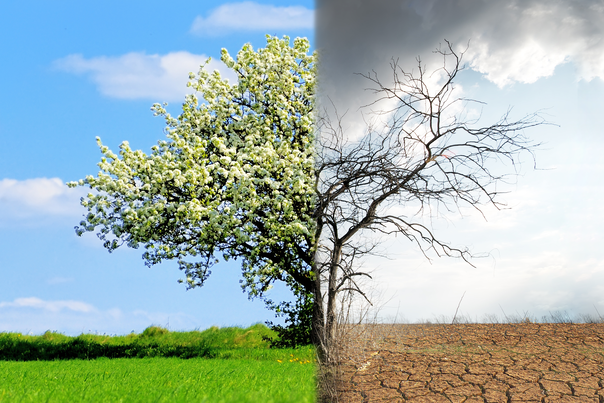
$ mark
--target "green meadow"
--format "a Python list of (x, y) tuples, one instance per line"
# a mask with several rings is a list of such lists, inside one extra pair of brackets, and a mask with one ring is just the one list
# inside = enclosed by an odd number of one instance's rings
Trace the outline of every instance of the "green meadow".
[(310, 346), (293, 349), (270, 348), (270, 340), (276, 335), (263, 325), (255, 325), (249, 328), (211, 328), (202, 332), (172, 332), (156, 327), (150, 327), (140, 334), (131, 334), (126, 336), (84, 335), (74, 337), (48, 332), (39, 336), (29, 336), (16, 333), (0, 333), (0, 402), (191, 402), (315, 402), (315, 350)]

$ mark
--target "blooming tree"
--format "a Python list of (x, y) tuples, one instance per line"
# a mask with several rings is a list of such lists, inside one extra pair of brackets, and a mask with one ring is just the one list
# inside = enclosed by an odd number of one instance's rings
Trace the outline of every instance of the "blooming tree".
[(126, 140), (120, 146), (119, 156), (97, 140), (103, 155), (98, 174), (67, 185), (89, 187), (96, 190), (80, 201), (89, 213), (76, 229), (77, 235), (96, 230), (106, 249), (112, 251), (124, 244), (132, 248), (145, 247), (143, 258), (148, 266), (167, 260), (176, 260), (184, 274), (182, 281), (190, 288), (202, 286), (219, 254), (226, 260), (239, 258), (242, 262), (242, 286), (253, 297), (262, 297), (275, 281), (285, 282), (298, 298), (296, 305), (267, 303), (278, 312), (289, 314), (291, 322), (297, 320), (307, 332), (310, 328), (309, 317), (300, 318), (296, 312), (309, 309), (314, 285), (312, 269), (314, 238), (313, 198), (315, 185), (314, 166), (314, 136), (313, 113), (315, 86), (316, 55), (309, 53), (309, 41), (303, 38), (295, 39), (292, 47), (288, 37), (279, 38), (267, 36), (267, 47), (255, 51), (249, 43), (241, 49), (235, 60), (224, 48), (220, 59), (237, 74), (238, 81), (231, 84), (216, 71), (209, 74), (202, 65), (197, 75), (190, 73), (190, 84), (197, 92), (186, 97), (180, 117), (174, 118), (166, 110), (164, 105), (154, 104), (152, 110), (167, 122), (167, 139), (153, 146), (150, 155), (131, 148)]

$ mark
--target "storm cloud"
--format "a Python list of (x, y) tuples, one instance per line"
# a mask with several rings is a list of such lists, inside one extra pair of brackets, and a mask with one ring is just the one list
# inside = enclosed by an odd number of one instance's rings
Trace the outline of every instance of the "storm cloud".
[(437, 69), (441, 60), (432, 52), (447, 40), (453, 44), (456, 51), (467, 51), (464, 58), (470, 68), (481, 73), (500, 88), (519, 82), (532, 83), (543, 77), (551, 76), (557, 66), (570, 62), (576, 63), (577, 79), (590, 80), (596, 77), (604, 78), (604, 3), (597, 1), (560, 0), (556, 1), (532, 0), (498, 2), (481, 0), (375, 0), (370, 2), (357, 0), (317, 0), (317, 46), (321, 55), (321, 86), (324, 96), (329, 96), (341, 110), (357, 107), (367, 100), (368, 93), (363, 91), (368, 82), (354, 73), (376, 72), (381, 79), (391, 76), (390, 62), (394, 57), (404, 69), (418, 68), (416, 59), (419, 55), (424, 63)]

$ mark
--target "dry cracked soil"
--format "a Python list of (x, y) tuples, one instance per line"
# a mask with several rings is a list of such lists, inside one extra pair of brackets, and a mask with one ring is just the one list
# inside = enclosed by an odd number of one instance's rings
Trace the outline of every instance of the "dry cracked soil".
[(393, 325), (356, 325), (347, 329), (337, 385), (338, 402), (450, 402), (454, 403), (495, 402), (604, 402), (604, 324), (580, 324), (521, 323), (517, 324)]

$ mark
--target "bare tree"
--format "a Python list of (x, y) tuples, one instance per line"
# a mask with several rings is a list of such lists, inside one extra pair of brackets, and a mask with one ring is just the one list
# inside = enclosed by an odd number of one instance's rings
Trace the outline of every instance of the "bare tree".
[[(465, 248), (452, 246), (438, 237), (422, 219), (426, 215), (432, 217), (438, 209), (450, 212), (468, 205), (481, 212), (486, 205), (502, 206), (496, 185), (516, 174), (521, 154), (526, 152), (532, 157), (536, 144), (523, 135), (524, 130), (544, 123), (537, 113), (516, 121), (508, 121), (509, 111), (495, 124), (485, 127), (473, 127), (478, 122), (465, 120), (462, 113), (473, 100), (454, 97), (454, 81), (462, 69), (463, 52), (456, 53), (448, 42), (435, 52), (442, 56), (442, 67), (428, 75), (419, 58), (417, 73), (404, 71), (394, 59), (391, 64), (393, 84), (385, 85), (375, 72), (362, 76), (372, 84), (370, 89), (378, 99), (364, 108), (373, 107), (385, 99), (393, 109), (379, 111), (378, 116), (387, 118), (384, 125), (369, 125), (360, 140), (347, 139), (339, 117), (328, 119), (325, 113), (320, 120), (316, 168), (316, 188), (317, 200), (314, 213), (316, 223), (315, 273), (313, 341), (322, 351), (324, 362), (330, 362), (336, 336), (338, 294), (353, 293), (367, 298), (357, 279), (371, 276), (358, 265), (359, 258), (375, 252), (376, 242), (368, 242), (368, 236), (400, 234), (414, 242), (428, 259), (429, 253), (463, 259), (470, 264), (471, 252)], [(392, 206), (414, 207), (416, 214), (393, 214)], [(428, 85), (439, 76), (438, 85)], [(500, 174), (502, 165), (506, 171)]]

